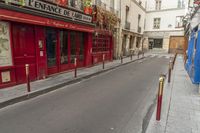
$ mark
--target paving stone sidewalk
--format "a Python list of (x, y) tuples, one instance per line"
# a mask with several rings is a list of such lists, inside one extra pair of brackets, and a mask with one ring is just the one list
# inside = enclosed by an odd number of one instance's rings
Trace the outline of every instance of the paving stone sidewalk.
[[(92, 67), (86, 68), (82, 68), (78, 69), (78, 77), (76, 78), (74, 78), (74, 71), (67, 72), (53, 76), (43, 80), (39, 80), (37, 81), (31, 82), (31, 92), (29, 93), (27, 92), (27, 88), (26, 84), (23, 84), (15, 86), (2, 89), (0, 89), (0, 108), (2, 108), (11, 104), (25, 100), (48, 92), (62, 87), (66, 85), (72, 84), (96, 75), (113, 69), (118, 67), (135, 61), (138, 60), (138, 57), (134, 55), (131, 61), (129, 57), (123, 59), (123, 64), (121, 64), (121, 60), (115, 60), (111, 62), (107, 62), (105, 63), (105, 67), (104, 71), (102, 68), (102, 64), (96, 65)], [(150, 55), (150, 54), (146, 53), (144, 57), (146, 57)], [(139, 59), (142, 59), (143, 57), (144, 56), (140, 55)]]
[(150, 120), (150, 122), (147, 128), (146, 133), (200, 133), (200, 95), (198, 91), (198, 87), (197, 85), (193, 85), (187, 73), (184, 68), (183, 56), (179, 55), (176, 60), (176, 62), (172, 77), (172, 81), (169, 85), (167, 82), (165, 84), (163, 100), (162, 111), (161, 120), (160, 122), (156, 121), (156, 107), (153, 114)]

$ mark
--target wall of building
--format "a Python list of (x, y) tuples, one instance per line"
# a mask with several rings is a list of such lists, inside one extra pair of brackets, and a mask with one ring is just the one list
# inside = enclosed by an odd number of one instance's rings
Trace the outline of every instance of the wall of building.
[[(176, 17), (179, 16), (184, 16), (185, 14), (185, 9), (170, 9), (172, 10), (162, 11), (163, 10), (159, 11), (151, 12), (147, 12), (146, 19), (146, 26), (145, 31), (173, 31), (171, 30), (179, 31), (184, 29), (182, 28), (176, 28)], [(161, 18), (160, 27), (160, 29), (155, 29), (153, 28), (154, 18)]]
[[(149, 39), (163, 39), (163, 45), (162, 49), (168, 51), (169, 48), (170, 36), (183, 36), (184, 34), (184, 28), (182, 27), (177, 27), (176, 22), (176, 18), (179, 16), (185, 16), (186, 10), (185, 11), (186, 1), (188, 0), (161, 0), (161, 10), (156, 10), (155, 8), (156, 4), (155, 0), (147, 0), (147, 6), (146, 19), (145, 36)], [(160, 28), (158, 29), (154, 29), (154, 18), (160, 18)], [(181, 4), (181, 6), (179, 8), (178, 5), (179, 1)]]
[(140, 25), (142, 29), (142, 33), (141, 31), (142, 34), (144, 30), (145, 16), (146, 16), (145, 9), (144, 7), (137, 4), (136, 1), (128, 0), (122, 0), (121, 11), (121, 24), (123, 29), (125, 26), (126, 9), (126, 6), (130, 7), (129, 8), (129, 12), (127, 20), (128, 22), (132, 22), (131, 23), (130, 31), (133, 32), (137, 33), (138, 23), (138, 14), (142, 15), (141, 16)]
[[(136, 43), (139, 36), (141, 40), (144, 31), (145, 22), (146, 10), (145, 11), (146, 0), (121, 0), (121, 5), (120, 9), (122, 9), (120, 13), (121, 14), (120, 33), (120, 38), (117, 54), (117, 56), (120, 56), (121, 54), (125, 55), (129, 55), (131, 49), (133, 52), (133, 50), (136, 51)], [(127, 16), (127, 22), (130, 23), (130, 29), (125, 28), (126, 22), (126, 7), (130, 8)], [(139, 26), (138, 23), (138, 17), (139, 13), (141, 16)], [(141, 28), (141, 32), (139, 34), (138, 31), (138, 26), (142, 27)], [(141, 43), (143, 41), (140, 41), (140, 42)], [(141, 1), (141, 3), (138, 2)], [(125, 51), (126, 53), (126, 54), (124, 53)], [(125, 48), (126, 50), (123, 49)]]
[[(162, 1), (161, 4), (161, 9), (163, 10), (177, 8), (178, 6), (178, 2), (180, 1), (182, 4), (182, 1), (183, 1), (184, 5), (186, 5), (186, 1), (185, 3), (186, 0), (164, 0), (160, 0)], [(147, 0), (147, 11), (154, 11), (155, 9), (155, 4), (156, 6), (155, 1), (156, 0)]]

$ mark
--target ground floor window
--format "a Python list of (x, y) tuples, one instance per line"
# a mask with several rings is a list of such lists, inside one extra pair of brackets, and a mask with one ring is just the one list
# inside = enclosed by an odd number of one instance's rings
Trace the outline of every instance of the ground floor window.
[(79, 48), (80, 46), (80, 50), (79, 53), (80, 51), (79, 56), (79, 60), (82, 61), (84, 60), (84, 48), (85, 50), (84, 43), (84, 33), (80, 32), (77, 33), (79, 34), (77, 34), (79, 38), (79, 46), (80, 44)]
[(163, 46), (163, 39), (154, 39), (154, 48), (162, 48)]
[(151, 39), (150, 37), (149, 42), (149, 49), (158, 48), (163, 48), (163, 39)]
[(76, 40), (77, 42), (76, 37), (76, 33), (77, 32), (73, 31), (71, 32), (70, 33), (70, 55), (71, 53), (70, 58), (70, 62), (73, 63), (74, 63), (74, 59), (76, 58)]
[(93, 44), (92, 49), (93, 53), (104, 52), (109, 52), (109, 51), (111, 47), (110, 40), (110, 36), (101, 34), (100, 34), (97, 36), (93, 35)]

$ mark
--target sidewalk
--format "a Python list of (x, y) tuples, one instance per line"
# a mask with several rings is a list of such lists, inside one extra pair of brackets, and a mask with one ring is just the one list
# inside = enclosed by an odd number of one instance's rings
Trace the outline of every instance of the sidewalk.
[(200, 133), (200, 96), (198, 92), (198, 87), (197, 85), (193, 85), (187, 73), (184, 68), (183, 59), (181, 55), (177, 56), (176, 63), (173, 71), (172, 80), (172, 81), (169, 85), (166, 80), (164, 91), (162, 108), (161, 121), (159, 122), (156, 121), (156, 107), (153, 114), (150, 120), (150, 122), (147, 128), (146, 133)]
[[(92, 67), (86, 68), (80, 68), (77, 73), (78, 77), (76, 78), (74, 78), (74, 71), (72, 71), (56, 75), (43, 80), (39, 80), (37, 81), (31, 82), (31, 92), (29, 93), (27, 92), (27, 88), (26, 84), (16, 85), (18, 86), (9, 87), (4, 89), (0, 89), (0, 108), (2, 108), (9, 105), (34, 97), (38, 96), (51, 91), (58, 89), (64, 86), (78, 82), (79, 82), (84, 79), (86, 79), (104, 72), (114, 69), (118, 67), (138, 60), (137, 56), (133, 56), (132, 62), (129, 57), (123, 59), (123, 64), (121, 64), (121, 60), (115, 60), (112, 62), (106, 62), (105, 64), (105, 68), (103, 71), (102, 67), (102, 63), (98, 65)], [(144, 58), (145, 57), (146, 57), (150, 54), (145, 54)], [(141, 54), (140, 57), (141, 60), (143, 58)]]

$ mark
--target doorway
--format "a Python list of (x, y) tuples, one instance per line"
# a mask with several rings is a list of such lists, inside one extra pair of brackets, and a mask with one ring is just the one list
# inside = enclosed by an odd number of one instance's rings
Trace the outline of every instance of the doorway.
[(36, 80), (37, 75), (36, 66), (36, 52), (35, 39), (34, 26), (22, 24), (16, 23), (12, 25), (12, 31), (13, 39), (12, 37), (13, 43), (13, 51), (16, 77), (16, 82), (20, 84), (26, 82), (25, 65), (25, 64), (29, 64), (30, 68), (29, 67), (30, 73), (30, 80)]
[(59, 49), (58, 32), (56, 29), (50, 28), (46, 28), (46, 41), (47, 57), (47, 67), (49, 76), (51, 74), (53, 74), (59, 72), (59, 64), (58, 60), (59, 58), (58, 55), (59, 51), (58, 47)]
[(184, 53), (185, 43), (185, 37), (181, 36), (171, 36), (170, 38), (169, 53), (176, 53), (176, 52), (180, 54), (183, 54)]
[(74, 62), (74, 59), (77, 58), (77, 63), (78, 67), (83, 67), (84, 65), (84, 58), (85, 60), (84, 52), (85, 54), (84, 49), (84, 33), (80, 32), (71, 31), (70, 34), (70, 56), (69, 54), (70, 58), (70, 62), (73, 66)]
[(60, 72), (72, 69), (74, 68), (74, 63), (75, 57), (77, 60), (77, 65), (78, 67), (82, 67), (84, 66), (85, 58), (85, 45), (84, 34), (85, 33), (81, 32), (66, 30), (58, 30), (51, 28), (47, 28), (46, 31), (46, 39), (47, 57), (48, 75), (54, 74)]

